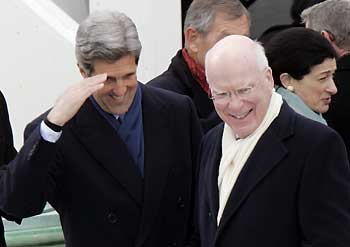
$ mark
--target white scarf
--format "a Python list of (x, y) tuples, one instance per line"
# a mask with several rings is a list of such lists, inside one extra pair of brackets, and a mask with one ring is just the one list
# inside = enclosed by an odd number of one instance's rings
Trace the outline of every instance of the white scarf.
[(278, 115), (283, 102), (282, 97), (273, 91), (269, 106), (266, 114), (262, 122), (256, 130), (246, 138), (236, 140), (231, 128), (225, 123), (223, 132), (222, 143), (222, 157), (220, 162), (218, 179), (219, 199), (219, 209), (217, 219), (217, 224), (219, 225), (223, 212), (234, 185), (244, 165), (263, 133), (265, 132), (272, 122)]

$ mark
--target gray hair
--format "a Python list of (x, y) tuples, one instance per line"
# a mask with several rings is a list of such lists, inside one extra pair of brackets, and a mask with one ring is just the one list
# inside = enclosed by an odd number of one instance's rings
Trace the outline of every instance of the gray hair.
[(77, 31), (75, 51), (78, 64), (90, 75), (93, 71), (93, 64), (94, 60), (99, 59), (110, 61), (115, 61), (127, 55), (134, 55), (136, 59), (136, 63), (138, 62), (142, 47), (138, 35), (136, 27), (132, 20), (124, 14), (117, 11), (99, 11), (93, 13), (81, 23)]
[(239, 0), (194, 0), (191, 4), (187, 12), (184, 23), (184, 31), (189, 27), (193, 27), (200, 33), (205, 36), (210, 30), (212, 24), (215, 18), (216, 13), (224, 13), (229, 20), (234, 20), (239, 18), (243, 16), (247, 16), (249, 20), (249, 13)]
[(333, 35), (335, 42), (337, 46), (343, 49), (350, 50), (350, 0), (328, 0), (321, 3), (315, 5), (303, 11), (301, 15), (303, 22), (308, 24), (308, 28), (312, 29), (318, 32), (326, 31)]

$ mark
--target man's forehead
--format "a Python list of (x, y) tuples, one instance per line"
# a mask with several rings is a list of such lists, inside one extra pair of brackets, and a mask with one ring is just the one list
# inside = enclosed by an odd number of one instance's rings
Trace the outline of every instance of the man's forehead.
[(232, 75), (227, 77), (223, 77), (213, 78), (213, 79), (210, 84), (211, 84), (214, 89), (216, 86), (221, 87), (228, 87), (241, 88), (249, 86), (254, 86), (259, 79), (260, 78), (258, 74), (255, 75), (251, 74), (250, 75), (236, 74), (237, 75)]
[(136, 71), (137, 67), (134, 56), (130, 55), (126, 56), (124, 56), (119, 59), (115, 60), (103, 59), (95, 59), (92, 64), (94, 71), (101, 73), (107, 73), (108, 75), (129, 73)]
[(236, 34), (248, 36), (250, 35), (250, 23), (248, 18), (245, 14), (237, 18), (233, 18), (227, 14), (225, 13), (218, 12), (215, 16), (214, 20), (209, 30), (210, 31), (218, 32), (219, 33), (225, 36)]
[(224, 38), (215, 44), (213, 48), (209, 50), (206, 56), (206, 65), (205, 63), (208, 79), (210, 80), (215, 78), (219, 78), (222, 76), (227, 79), (236, 77), (247, 78), (253, 75), (255, 76), (255, 73), (257, 69), (257, 58), (255, 50), (254, 43), (250, 38), (244, 36), (238, 35), (231, 35)]
[(262, 79), (264, 75), (264, 71), (260, 70), (257, 66), (248, 66), (250, 65), (245, 66), (242, 64), (231, 64), (227, 66), (220, 66), (220, 69), (212, 71), (209, 75), (208, 82), (213, 86), (218, 85), (218, 86), (238, 88), (255, 85), (258, 81)]
[(255, 57), (246, 57), (242, 56), (234, 57), (229, 55), (221, 57), (219, 60), (209, 62), (208, 66), (210, 67), (208, 73), (211, 74), (217, 78), (221, 78), (232, 81), (237, 81), (244, 80), (242, 81), (252, 80), (259, 77), (261, 75), (261, 71), (258, 67), (257, 61), (256, 61)]

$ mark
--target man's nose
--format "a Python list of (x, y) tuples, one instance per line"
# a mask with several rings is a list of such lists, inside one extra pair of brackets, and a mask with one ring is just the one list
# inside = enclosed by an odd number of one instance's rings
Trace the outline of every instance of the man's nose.
[(232, 110), (238, 110), (242, 107), (242, 103), (243, 103), (241, 99), (238, 97), (234, 95), (230, 95), (230, 98), (228, 104), (228, 108)]
[(120, 96), (124, 95), (127, 89), (127, 87), (121, 83), (116, 83), (113, 88), (113, 90), (112, 90), (115, 95)]

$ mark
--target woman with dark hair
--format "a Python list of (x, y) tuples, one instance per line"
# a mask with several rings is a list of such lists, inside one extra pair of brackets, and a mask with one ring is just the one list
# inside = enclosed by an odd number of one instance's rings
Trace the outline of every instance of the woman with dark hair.
[[(7, 164), (16, 156), (17, 152), (13, 145), (13, 138), (9, 118), (6, 101), (3, 95), (0, 90), (0, 166)], [(0, 219), (0, 247), (2, 247), (6, 246), (4, 235), (4, 229), (3, 224), (1, 218)], [(4, 213), (0, 211), (0, 215), (4, 217)], [(6, 216), (7, 219), (14, 220), (10, 217)]]
[(331, 96), (335, 94), (337, 90), (333, 80), (333, 75), (336, 69), (336, 53), (328, 41), (320, 34), (315, 31), (303, 28), (291, 28), (277, 34), (264, 45), (269, 64), (272, 69), (276, 90), (291, 107), (297, 112), (306, 117), (327, 125), (326, 120), (322, 117), (322, 113), (328, 111), (331, 100)]

